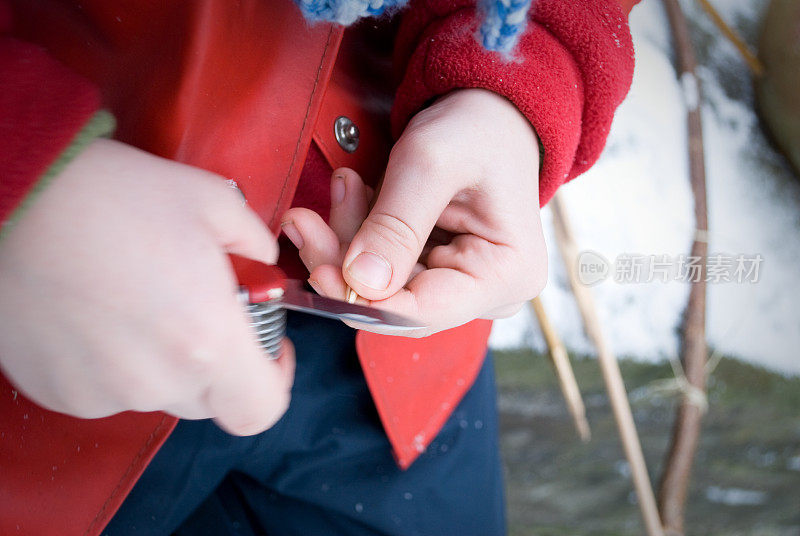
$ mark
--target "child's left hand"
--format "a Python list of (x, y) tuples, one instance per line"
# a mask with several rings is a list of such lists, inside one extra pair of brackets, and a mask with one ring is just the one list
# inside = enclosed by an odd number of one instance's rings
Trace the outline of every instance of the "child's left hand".
[(310, 282), (318, 293), (344, 300), (347, 284), (361, 296), (360, 301), (407, 316), (430, 327), (404, 336), (424, 336), (480, 318), (498, 318), (512, 315), (540, 292), (546, 282), (547, 256), (540, 222), (538, 188), (539, 152), (536, 134), (527, 119), (507, 99), (486, 90), (468, 89), (452, 92), (416, 115), (392, 150), (382, 186), (372, 209), (368, 207), (373, 194), (352, 169), (335, 169), (332, 180), (332, 206), (329, 227), (315, 212), (297, 207), (286, 212), (282, 220), (284, 233), (295, 243), (310, 274)]

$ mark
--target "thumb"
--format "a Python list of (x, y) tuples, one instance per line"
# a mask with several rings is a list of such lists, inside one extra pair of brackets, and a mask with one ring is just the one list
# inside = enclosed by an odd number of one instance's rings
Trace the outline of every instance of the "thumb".
[(392, 295), (405, 285), (433, 228), (452, 197), (445, 181), (433, 176), (409, 158), (392, 158), (389, 162), (381, 189), (375, 204), (353, 239), (344, 258), (343, 267), (343, 276), (348, 285), (358, 294), (369, 300), (380, 300)]

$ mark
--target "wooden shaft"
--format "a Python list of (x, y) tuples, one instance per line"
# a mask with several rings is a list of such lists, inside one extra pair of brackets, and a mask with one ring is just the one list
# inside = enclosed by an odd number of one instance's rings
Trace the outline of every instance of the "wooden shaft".
[(530, 301), (546, 341), (559, 383), (560, 387), (580, 439), (584, 442), (588, 442), (591, 438), (591, 431), (586, 416), (584, 403), (565, 347), (552, 325), (540, 298), (537, 297)]
[(607, 343), (596, 314), (596, 309), (590, 289), (579, 281), (577, 271), (577, 250), (570, 225), (558, 194), (548, 203), (552, 210), (556, 239), (583, 322), (586, 333), (593, 342), (598, 352), (598, 361), (601, 369), (626, 458), (630, 466), (632, 479), (646, 530), (647, 536), (660, 536), (664, 534), (647, 468), (624, 384), (617, 360)]

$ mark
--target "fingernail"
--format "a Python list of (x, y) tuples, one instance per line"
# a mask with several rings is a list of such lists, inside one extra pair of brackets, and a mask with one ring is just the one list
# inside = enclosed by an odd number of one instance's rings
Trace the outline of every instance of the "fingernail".
[(335, 175), (331, 185), (331, 200), (332, 206), (337, 206), (341, 204), (344, 200), (346, 192), (344, 177), (343, 175)]
[(348, 267), (348, 271), (353, 278), (365, 286), (378, 290), (385, 290), (388, 286), (390, 282), (392, 274), (392, 269), (388, 262), (380, 256), (371, 252), (362, 252), (354, 259)]
[(304, 246), (304, 241), (302, 236), (294, 225), (291, 221), (280, 224), (283, 232), (298, 249), (302, 249)]
[(323, 295), (320, 286), (318, 282), (312, 279), (307, 280), (309, 284), (317, 294), (322, 295)]

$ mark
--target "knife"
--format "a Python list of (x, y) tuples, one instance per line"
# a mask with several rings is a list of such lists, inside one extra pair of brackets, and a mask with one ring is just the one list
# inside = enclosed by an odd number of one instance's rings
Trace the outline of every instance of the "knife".
[(401, 332), (424, 328), (422, 324), (399, 314), (375, 308), (322, 296), (305, 290), (302, 281), (289, 279), (281, 269), (274, 265), (269, 265), (253, 260), (231, 255), (231, 260), (239, 282), (239, 299), (246, 306), (251, 317), (251, 325), (255, 328), (261, 345), (273, 356), (278, 352), (285, 327), (285, 309), (307, 313), (323, 317), (360, 323), (373, 328), (388, 328), (396, 332)]
[(380, 309), (322, 296), (305, 290), (301, 281), (297, 280), (287, 280), (283, 296), (279, 298), (280, 304), (287, 309), (308, 313), (323, 317), (356, 322), (379, 328), (389, 328), (400, 331), (419, 329), (424, 327), (419, 323), (398, 314)]

